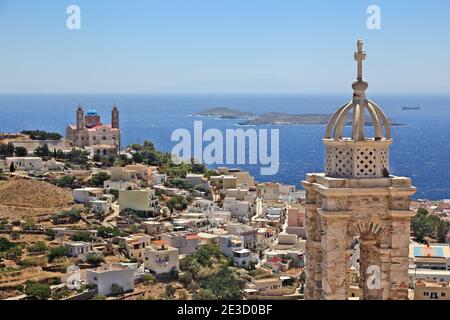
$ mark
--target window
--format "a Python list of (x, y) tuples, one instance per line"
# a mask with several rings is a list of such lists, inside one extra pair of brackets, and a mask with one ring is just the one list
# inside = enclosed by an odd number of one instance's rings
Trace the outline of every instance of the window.
[(429, 296), (429, 292), (424, 292), (424, 296)]
[(446, 296), (445, 292), (441, 292), (441, 297), (445, 297)]

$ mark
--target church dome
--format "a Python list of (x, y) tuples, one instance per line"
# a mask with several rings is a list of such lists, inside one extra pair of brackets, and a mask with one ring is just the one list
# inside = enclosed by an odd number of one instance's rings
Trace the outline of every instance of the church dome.
[[(352, 86), (354, 92), (352, 100), (341, 107), (335, 112), (329, 121), (323, 141), (326, 146), (325, 173), (329, 176), (333, 177), (352, 178), (374, 178), (387, 177), (389, 174), (389, 163), (388, 152), (389, 146), (392, 142), (390, 124), (389, 120), (380, 107), (374, 102), (366, 98), (365, 91), (368, 87), (368, 83), (362, 78), (362, 63), (366, 57), (366, 53), (363, 49), (363, 44), (361, 40), (358, 40), (357, 47), (354, 57), (358, 64), (358, 75)], [(366, 126), (369, 122), (374, 130), (373, 137), (366, 137)], [(351, 137), (343, 137), (343, 128), (348, 125), (351, 126)]]
[(387, 139), (391, 139), (391, 133), (389, 120), (379, 106), (374, 102), (366, 98), (365, 91), (368, 87), (368, 83), (362, 78), (362, 61), (365, 60), (366, 52), (362, 50), (363, 45), (362, 40), (358, 40), (358, 50), (355, 54), (355, 59), (358, 63), (358, 78), (353, 82), (352, 87), (354, 92), (352, 101), (347, 103), (335, 112), (328, 124), (325, 135), (325, 139), (343, 139), (343, 127), (347, 125), (352, 125), (352, 131), (351, 140), (358, 141), (366, 141), (365, 130), (366, 125), (369, 121), (374, 128), (374, 134), (373, 138), (376, 140)]
[(98, 110), (93, 109), (89, 109), (91, 110), (87, 111), (86, 115), (91, 116), (97, 116), (100, 114), (96, 111)]

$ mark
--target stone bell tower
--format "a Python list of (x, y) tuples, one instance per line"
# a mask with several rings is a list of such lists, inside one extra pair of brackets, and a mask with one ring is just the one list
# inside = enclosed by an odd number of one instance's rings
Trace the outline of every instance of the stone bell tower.
[(84, 112), (82, 107), (83, 106), (79, 105), (76, 112), (76, 124), (77, 130), (83, 130), (85, 126)]
[[(325, 173), (310, 173), (302, 183), (306, 191), (306, 226), (307, 230), (305, 299), (347, 299), (349, 295), (349, 286), (351, 282), (350, 259), (353, 253), (352, 244), (358, 240), (360, 247), (359, 269), (360, 271), (359, 284), (362, 299), (407, 299), (408, 289), (408, 258), (410, 227), (410, 220), (414, 213), (409, 207), (410, 201), (409, 197), (417, 191), (408, 178), (389, 175), (389, 147), (392, 142), (389, 120), (377, 104), (366, 98), (365, 92), (368, 86), (362, 75), (363, 62), (366, 57), (362, 41), (358, 39), (357, 50), (354, 56), (358, 66), (357, 79), (351, 84), (354, 92), (352, 100), (337, 110), (329, 122), (323, 141), (326, 147), (325, 164)], [(343, 132), (346, 125), (351, 126), (351, 135), (345, 138)], [(373, 130), (373, 136), (368, 138), (369, 132)], [(371, 126), (365, 126), (370, 122)]]
[(119, 111), (116, 105), (114, 104), (112, 109), (111, 116), (111, 124), (112, 128), (114, 128), (119, 129), (120, 127), (119, 115)]

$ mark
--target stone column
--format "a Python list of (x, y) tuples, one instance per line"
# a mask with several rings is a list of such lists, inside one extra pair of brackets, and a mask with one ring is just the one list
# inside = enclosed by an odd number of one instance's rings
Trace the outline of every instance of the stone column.
[(383, 300), (388, 300), (390, 297), (391, 288), (390, 277), (391, 258), (390, 255), (391, 250), (388, 248), (381, 248), (380, 251), (380, 257), (381, 279), (381, 283), (382, 293), (381, 295)]
[(349, 287), (352, 282), (352, 274), (350, 268), (351, 266), (350, 261), (352, 254), (353, 256), (354, 251), (351, 246), (352, 246), (353, 237), (349, 234), (347, 234), (346, 241), (346, 258), (345, 256), (346, 264), (346, 273), (345, 278), (346, 284), (345, 289), (346, 287), (346, 300), (348, 300), (350, 296), (349, 291)]
[(372, 235), (363, 235), (360, 239), (360, 248), (361, 252), (360, 257), (360, 286), (362, 289), (362, 300), (381, 300), (381, 270), (379, 254), (379, 249), (377, 245), (377, 239)]
[(389, 272), (391, 286), (391, 290), (389, 299), (400, 300), (408, 300), (408, 273), (409, 261), (408, 257), (409, 251), (410, 218), (409, 216), (407, 217), (397, 217), (392, 219), (392, 243), (390, 253), (390, 274)]
[(322, 299), (327, 300), (345, 300), (347, 291), (346, 276), (348, 266), (346, 247), (347, 219), (340, 215), (334, 216), (334, 214), (322, 211), (321, 214), (323, 234), (322, 239)]
[(319, 217), (317, 211), (319, 206), (315, 204), (305, 204), (305, 214), (306, 232), (308, 241), (306, 243), (306, 263), (305, 267), (306, 277), (306, 281), (304, 293), (306, 300), (316, 300), (320, 299), (321, 291), (321, 279), (322, 281), (321, 268), (322, 255), (321, 244), (321, 237)]

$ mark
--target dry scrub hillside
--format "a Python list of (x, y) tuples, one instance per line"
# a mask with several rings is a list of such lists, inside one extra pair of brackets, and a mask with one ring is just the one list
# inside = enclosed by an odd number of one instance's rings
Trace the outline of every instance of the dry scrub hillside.
[(70, 190), (58, 187), (46, 182), (33, 180), (17, 177), (13, 177), (0, 181), (0, 217), (8, 217), (12, 219), (21, 218), (28, 216), (37, 216), (45, 214), (51, 214), (57, 211), (68, 207), (73, 200)]

